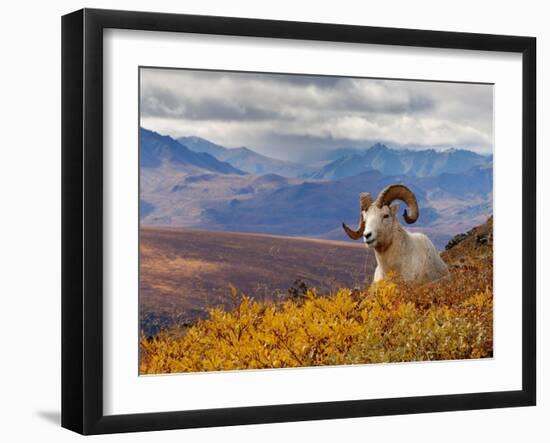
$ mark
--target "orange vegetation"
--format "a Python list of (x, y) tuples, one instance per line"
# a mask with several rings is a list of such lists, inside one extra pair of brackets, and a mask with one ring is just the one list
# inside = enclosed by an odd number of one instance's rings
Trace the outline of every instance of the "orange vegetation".
[(208, 317), (184, 329), (176, 327), (165, 330), (153, 338), (142, 337), (140, 344), (140, 373), (146, 374), (331, 365), (454, 359), (484, 358), (492, 356), (493, 334), (492, 219), (487, 224), (469, 233), (466, 239), (442, 254), (450, 268), (450, 276), (437, 282), (419, 286), (413, 286), (392, 278), (364, 289), (341, 289), (331, 296), (318, 295), (315, 289), (306, 290), (283, 302), (256, 301), (233, 290), (234, 308), (213, 308)]

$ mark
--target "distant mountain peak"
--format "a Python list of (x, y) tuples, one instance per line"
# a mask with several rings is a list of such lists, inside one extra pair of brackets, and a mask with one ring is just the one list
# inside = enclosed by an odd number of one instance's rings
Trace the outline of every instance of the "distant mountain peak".
[(186, 139), (193, 142), (207, 142), (209, 141), (201, 137), (197, 136), (190, 136), (188, 137), (182, 137), (179, 139)]
[(244, 146), (240, 146), (242, 147), (230, 148), (228, 148), (234, 151), (238, 151), (242, 152), (251, 153), (259, 155), (261, 155), (262, 154), (258, 154), (254, 151)]
[(379, 142), (367, 149), (367, 151), (389, 151), (393, 149), (388, 148), (386, 145)]
[(247, 174), (226, 162), (221, 162), (213, 156), (207, 153), (201, 153), (195, 152), (171, 137), (167, 135), (163, 135), (140, 126), (139, 134), (140, 164), (142, 168), (155, 168), (166, 164), (176, 168), (186, 168), (191, 167), (224, 174), (232, 174), (243, 175)]
[(269, 157), (259, 153), (245, 146), (230, 148), (218, 145), (200, 137), (194, 136), (180, 137), (178, 141), (186, 146), (191, 150), (198, 153), (205, 152), (211, 155), (220, 161), (227, 162), (240, 170), (245, 171), (250, 174), (259, 175), (274, 173), (287, 177), (298, 177), (312, 173), (316, 168)]
[(443, 173), (462, 173), (475, 166), (485, 166), (491, 162), (492, 156), (483, 156), (472, 151), (454, 148), (441, 151), (433, 149), (418, 150), (404, 149), (393, 149), (379, 142), (364, 150), (345, 148), (335, 150), (339, 155), (332, 158), (333, 160), (308, 177), (316, 179), (337, 179), (357, 175), (367, 170), (376, 169), (386, 175), (409, 175), (417, 177), (426, 177), (433, 176)]

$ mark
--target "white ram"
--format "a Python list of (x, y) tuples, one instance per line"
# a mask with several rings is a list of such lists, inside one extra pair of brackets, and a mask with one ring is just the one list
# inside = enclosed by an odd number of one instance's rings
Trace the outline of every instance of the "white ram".
[(369, 193), (360, 193), (360, 223), (357, 230), (353, 230), (343, 223), (343, 228), (349, 237), (356, 240), (362, 237), (367, 247), (374, 249), (377, 265), (373, 280), (375, 282), (385, 278), (389, 272), (394, 272), (404, 280), (420, 283), (424, 283), (440, 279), (448, 274), (447, 266), (428, 237), (421, 233), (411, 233), (404, 229), (397, 218), (398, 204), (390, 205), (393, 201), (400, 200), (406, 203), (408, 207), (404, 212), (403, 216), (406, 222), (410, 224), (415, 222), (420, 214), (415, 194), (408, 188), (400, 183), (389, 186), (382, 191), (374, 202)]

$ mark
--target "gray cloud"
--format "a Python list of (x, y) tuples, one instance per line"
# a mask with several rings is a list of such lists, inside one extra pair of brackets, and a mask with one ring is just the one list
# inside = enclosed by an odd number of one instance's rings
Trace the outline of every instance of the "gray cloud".
[(146, 118), (151, 117), (156, 117), (174, 119), (209, 120), (243, 121), (244, 120), (266, 120), (281, 117), (277, 112), (266, 109), (250, 104), (241, 104), (233, 102), (224, 102), (211, 98), (206, 99), (192, 105), (189, 105), (170, 94), (162, 90), (155, 94), (143, 95), (141, 102), (141, 115)]
[(243, 73), (145, 68), (141, 70), (141, 125), (177, 137), (184, 135), (197, 135), (227, 146), (248, 146), (273, 157), (298, 160), (319, 158), (317, 152), (343, 146), (364, 146), (380, 141), (395, 147), (462, 147), (485, 153), (492, 152), (493, 108), (493, 87), (488, 85), (371, 79), (299, 75)]

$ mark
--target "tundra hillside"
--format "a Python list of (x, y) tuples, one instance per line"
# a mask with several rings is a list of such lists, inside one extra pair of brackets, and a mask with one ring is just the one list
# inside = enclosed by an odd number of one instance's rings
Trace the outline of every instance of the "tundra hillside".
[(486, 223), (454, 238), (442, 255), (449, 268), (450, 276), (432, 283), (417, 286), (402, 282), (391, 276), (362, 290), (342, 288), (333, 296), (325, 296), (314, 289), (296, 288), (291, 299), (281, 302), (257, 302), (234, 289), (234, 309), (211, 309), (209, 317), (188, 327), (172, 327), (151, 338), (142, 338), (140, 342), (140, 374), (147, 374), (351, 364), (480, 358), (491, 357), (493, 348), (493, 276), (492, 221), (491, 217)]

